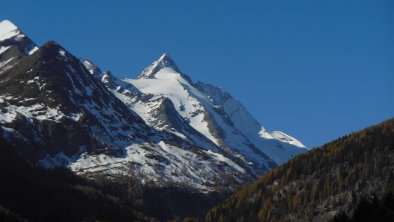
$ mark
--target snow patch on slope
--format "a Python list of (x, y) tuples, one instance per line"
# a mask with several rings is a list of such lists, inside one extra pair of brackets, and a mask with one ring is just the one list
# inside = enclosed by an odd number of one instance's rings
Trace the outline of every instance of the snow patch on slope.
[[(0, 123), (10, 123), (19, 115), (23, 116), (30, 119), (36, 119), (40, 121), (46, 120), (50, 120), (58, 122), (63, 118), (68, 118), (73, 120), (77, 122), (82, 115), (81, 113), (74, 113), (67, 115), (62, 112), (60, 107), (53, 108), (37, 103), (28, 106), (20, 105), (13, 105), (6, 101), (21, 100), (18, 98), (7, 96), (0, 96), (0, 103), (8, 103), (3, 105), (3, 110), (0, 116)], [(25, 99), (24, 101), (29, 101)]]
[(4, 46), (0, 47), (0, 54), (1, 54), (10, 48), (10, 46), (8, 46), (2, 47)]
[(84, 152), (72, 157), (68, 157), (61, 152), (53, 156), (48, 155), (40, 161), (41, 166), (48, 168), (52, 168), (62, 166), (67, 166), (73, 171), (79, 173), (131, 174), (131, 173), (137, 177), (142, 178), (142, 182), (152, 181), (163, 186), (167, 184), (186, 184), (199, 190), (204, 192), (213, 191), (213, 177), (220, 181), (222, 176), (226, 174), (237, 174), (241, 178), (245, 170), (229, 159), (220, 154), (215, 153), (211, 151), (205, 151), (205, 153), (199, 153), (168, 144), (162, 141), (158, 143), (153, 143), (143, 142), (139, 144), (133, 144), (125, 148), (126, 152), (126, 156), (122, 157), (116, 157), (103, 154), (91, 155)]

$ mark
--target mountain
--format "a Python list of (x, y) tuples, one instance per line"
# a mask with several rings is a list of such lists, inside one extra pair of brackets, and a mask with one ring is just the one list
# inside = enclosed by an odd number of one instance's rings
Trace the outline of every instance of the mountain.
[[(48, 168), (65, 166), (80, 174), (131, 174), (140, 178), (144, 183), (155, 183), (159, 186), (185, 186), (203, 192), (222, 188), (229, 189), (252, 180), (255, 176), (248, 166), (238, 157), (213, 148), (201, 147), (171, 132), (157, 130), (146, 124), (144, 120), (113, 94), (100, 81), (85, 68), (86, 64), (55, 42), (50, 41), (31, 54), (23, 54), (14, 65), (0, 75), (0, 123), (2, 135), (16, 148), (16, 152), (31, 164)], [(178, 127), (182, 127), (183, 120), (179, 119)], [(163, 104), (165, 110), (169, 101), (165, 100)], [(203, 136), (196, 136), (196, 139), (205, 140)], [(185, 125), (185, 130), (194, 131)], [(103, 79), (110, 74), (103, 75)]]
[[(365, 210), (365, 201), (374, 197), (381, 197), (394, 188), (394, 118), (390, 120), (338, 139), (319, 148), (314, 149), (306, 153), (299, 155), (285, 164), (269, 172), (252, 184), (242, 189), (218, 206), (210, 210), (206, 217), (206, 221), (330, 221), (336, 215), (344, 215), (340, 213), (351, 215), (355, 214), (353, 218), (359, 218), (364, 216), (364, 220), (355, 221), (381, 221), (379, 220), (367, 220), (370, 215), (374, 215), (378, 218), (390, 218), (389, 213), (394, 211), (393, 207), (384, 209), (375, 202), (371, 202), (369, 210)], [(386, 196), (382, 201), (382, 207), (392, 202), (392, 198)], [(336, 216), (335, 221), (347, 221), (344, 216)], [(364, 211), (360, 213), (360, 206)], [(377, 210), (380, 209), (381, 215)]]
[(182, 73), (167, 52), (146, 69), (135, 79), (118, 79), (110, 71), (104, 72), (91, 61), (76, 57), (58, 43), (50, 41), (39, 47), (9, 21), (2, 21), (0, 27), (0, 133), (15, 148), (15, 152), (33, 166), (38, 166), (46, 168), (66, 167), (79, 174), (92, 176), (103, 174), (113, 177), (118, 174), (136, 176), (145, 184), (155, 184), (159, 187), (181, 187), (204, 193), (220, 190), (233, 190), (240, 185), (250, 182), (268, 170), (307, 150), (299, 141), (281, 132), (268, 132), (248, 113), (241, 103), (219, 88), (201, 82), (193, 83), (190, 77)]

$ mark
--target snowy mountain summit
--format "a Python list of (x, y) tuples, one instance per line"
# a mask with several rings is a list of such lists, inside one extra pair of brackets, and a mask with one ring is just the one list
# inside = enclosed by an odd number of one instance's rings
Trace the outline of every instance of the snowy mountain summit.
[(166, 67), (172, 69), (178, 73), (181, 73), (177, 66), (168, 53), (163, 53), (158, 60), (154, 61), (151, 65), (144, 69), (140, 75), (139, 74), (138, 78), (155, 78), (155, 76), (161, 69)]
[(49, 168), (60, 167), (67, 167), (79, 174), (133, 175), (144, 183), (154, 184), (158, 186), (173, 186), (186, 187), (201, 192), (213, 191), (219, 188), (232, 189), (238, 185), (251, 181), (268, 170), (287, 161), (295, 155), (308, 150), (298, 140), (282, 132), (277, 131), (271, 132), (262, 127), (240, 102), (223, 90), (215, 86), (200, 82), (195, 83), (179, 69), (172, 58), (166, 52), (143, 71), (137, 78), (120, 79), (108, 71), (102, 72), (100, 68), (89, 60), (78, 58), (52, 40), (39, 48), (14, 25), (8, 21), (2, 21), (0, 25), (0, 136), (18, 148), (16, 152), (33, 165)]

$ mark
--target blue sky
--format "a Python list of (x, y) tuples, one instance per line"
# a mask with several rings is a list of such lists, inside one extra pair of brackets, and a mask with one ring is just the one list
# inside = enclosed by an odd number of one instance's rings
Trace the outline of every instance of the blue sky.
[(40, 46), (48, 40), (56, 40), (75, 55), (91, 59), (104, 70), (110, 70), (119, 76), (133, 77), (165, 51), (173, 57), (180, 69), (195, 81), (199, 80), (220, 86), (242, 102), (253, 115), (269, 130), (281, 130), (297, 138), (310, 147), (317, 146), (343, 135), (390, 118), (394, 116), (394, 2), (390, 0), (364, 1), (360, 0), (260, 1), (154, 1), (150, 0), (136, 1), (97, 0), (93, 1), (6, 1), (1, 3), (0, 19), (10, 19)]

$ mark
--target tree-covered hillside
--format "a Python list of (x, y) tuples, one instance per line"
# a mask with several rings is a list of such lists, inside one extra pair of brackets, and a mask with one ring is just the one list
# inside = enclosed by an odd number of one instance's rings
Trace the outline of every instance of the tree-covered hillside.
[(339, 211), (351, 215), (362, 197), (373, 195), (382, 196), (394, 183), (394, 118), (377, 125), (338, 139), (319, 148), (314, 149), (309, 152), (297, 156), (286, 164), (271, 171), (249, 186), (242, 189), (223, 203), (209, 211), (206, 217), (206, 221), (305, 221), (330, 221)]

